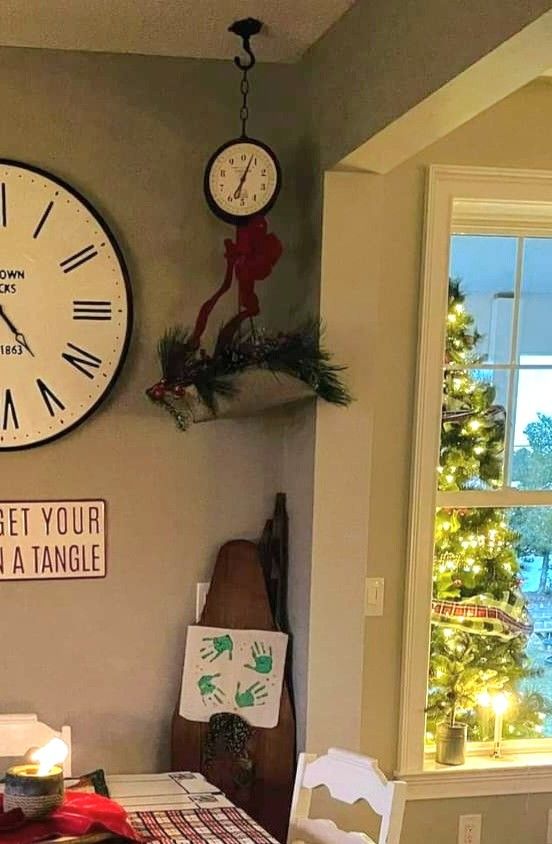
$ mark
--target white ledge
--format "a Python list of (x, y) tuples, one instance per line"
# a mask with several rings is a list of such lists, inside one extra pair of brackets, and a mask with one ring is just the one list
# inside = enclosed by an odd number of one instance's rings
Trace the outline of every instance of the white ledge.
[(552, 753), (533, 753), (510, 755), (496, 761), (481, 755), (469, 757), (463, 766), (444, 766), (428, 760), (424, 771), (411, 773), (397, 772), (396, 777), (408, 783), (407, 800), (419, 800), (499, 795), (504, 794), (524, 794), (552, 792)]

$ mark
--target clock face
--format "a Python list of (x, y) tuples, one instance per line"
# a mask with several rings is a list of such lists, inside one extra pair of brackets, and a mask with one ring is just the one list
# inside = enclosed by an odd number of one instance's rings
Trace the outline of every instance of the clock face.
[(265, 213), (271, 208), (277, 197), (281, 184), (281, 176), (279, 164), (274, 154), (266, 145), (251, 139), (239, 139), (225, 144), (211, 158), (207, 166), (205, 176), (205, 191), (208, 203), (216, 215), (229, 222), (246, 222), (250, 217)]
[(32, 447), (61, 436), (83, 421), (103, 400), (118, 375), (126, 354), (132, 322), (131, 292), (124, 260), (111, 232), (91, 205), (73, 189), (55, 177), (24, 164), (0, 159), (0, 451)]

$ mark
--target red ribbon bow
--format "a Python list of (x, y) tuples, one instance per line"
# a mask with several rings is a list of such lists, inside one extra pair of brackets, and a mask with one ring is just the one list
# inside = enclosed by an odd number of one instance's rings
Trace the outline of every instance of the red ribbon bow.
[(282, 244), (274, 233), (267, 233), (268, 226), (266, 219), (262, 217), (255, 217), (246, 226), (238, 227), (235, 242), (229, 239), (224, 240), (226, 249), (225, 258), (233, 263), (236, 277), (238, 281), (247, 284), (251, 284), (258, 280), (267, 279), (282, 253)]
[(203, 304), (199, 311), (191, 341), (193, 348), (198, 346), (212, 311), (221, 296), (230, 289), (235, 274), (239, 285), (238, 304), (238, 313), (227, 323), (220, 336), (219, 340), (222, 346), (231, 339), (241, 323), (247, 318), (255, 316), (259, 313), (258, 299), (254, 291), (255, 281), (267, 279), (282, 253), (282, 245), (276, 235), (267, 232), (268, 226), (266, 219), (262, 217), (254, 217), (244, 226), (238, 227), (235, 242), (229, 239), (224, 240), (227, 267), (224, 281), (214, 295)]

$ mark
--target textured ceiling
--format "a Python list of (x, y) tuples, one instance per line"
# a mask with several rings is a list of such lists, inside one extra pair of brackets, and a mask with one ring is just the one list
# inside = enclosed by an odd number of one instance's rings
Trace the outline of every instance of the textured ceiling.
[(259, 59), (265, 61), (291, 62), (296, 60), (353, 4), (354, 0), (231, 0), (42, 0), (36, 3), (25, 0), (2, 0), (0, 7), (0, 45), (72, 50), (131, 53), (221, 59), (231, 58), (236, 54), (237, 37), (227, 32), (227, 28), (235, 19), (251, 16), (261, 19), (266, 27), (254, 40), (254, 47)]

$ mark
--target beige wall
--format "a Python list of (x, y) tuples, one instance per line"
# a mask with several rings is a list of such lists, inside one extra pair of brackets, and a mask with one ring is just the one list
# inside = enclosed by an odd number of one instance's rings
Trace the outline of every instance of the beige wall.
[[(102, 766), (112, 771), (157, 769), (168, 763), (168, 726), (178, 689), (185, 625), (193, 619), (196, 581), (208, 579), (219, 544), (234, 537), (257, 538), (281, 485), (282, 419), (215, 423), (179, 434), (170, 419), (146, 400), (143, 390), (159, 377), (154, 345), (172, 321), (190, 322), (203, 299), (221, 279), (223, 240), (232, 231), (209, 214), (202, 196), (203, 166), (211, 151), (238, 131), (239, 75), (229, 63), (4, 49), (0, 51), (2, 155), (36, 164), (65, 178), (88, 197), (112, 225), (127, 258), (134, 291), (136, 323), (128, 361), (109, 401), (82, 427), (56, 443), (26, 452), (1, 454), (0, 463), (0, 499), (101, 497), (107, 499), (109, 575), (102, 581), (2, 584), (0, 591), (0, 711), (37, 711), (48, 723), (73, 725), (76, 771)], [(258, 66), (253, 81), (251, 131), (273, 144), (282, 158), (286, 182), (270, 221), (283, 240), (287, 251), (275, 275), (261, 290), (269, 320), (280, 323), (304, 304), (305, 290), (296, 282), (298, 233), (294, 172), (297, 142), (289, 127), (296, 126), (293, 67)]]
[[(352, 8), (307, 54), (301, 65), (309, 88), (309, 104), (312, 120), (312, 133), (323, 167), (330, 167), (439, 89), (552, 8), (551, 0), (465, 0), (452, 4), (446, 0), (359, 0)], [(514, 51), (509, 60), (510, 65), (526, 65), (529, 74), (509, 91), (531, 78), (531, 61), (535, 55), (521, 56)], [(506, 77), (511, 68), (502, 67), (501, 74)], [(449, 112), (458, 106), (458, 102), (448, 105)], [(533, 77), (544, 68), (534, 68)]]
[[(367, 266), (367, 287), (377, 299), (377, 317), (370, 322), (376, 327), (370, 341), (370, 366), (373, 378), (371, 395), (365, 398), (373, 407), (367, 573), (386, 576), (386, 607), (383, 619), (367, 619), (365, 630), (363, 723), (361, 745), (364, 751), (378, 757), (387, 771), (393, 771), (397, 749), (401, 635), (403, 611), (413, 414), (417, 348), (419, 287), (425, 175), (428, 164), (443, 163), (552, 169), (552, 152), (549, 141), (552, 130), (552, 86), (545, 82), (537, 82), (515, 94), (382, 178), (383, 190), (381, 257), (382, 272), (376, 278)], [(422, 844), (429, 840), (445, 844), (456, 844), (458, 814), (483, 812), (483, 844), (493, 841), (539, 844), (545, 840), (545, 810), (552, 805), (552, 795), (540, 795), (451, 801), (431, 801), (407, 804), (404, 844)], [(370, 244), (362, 245), (369, 252)]]

